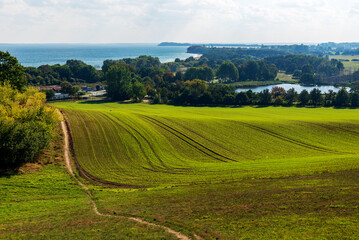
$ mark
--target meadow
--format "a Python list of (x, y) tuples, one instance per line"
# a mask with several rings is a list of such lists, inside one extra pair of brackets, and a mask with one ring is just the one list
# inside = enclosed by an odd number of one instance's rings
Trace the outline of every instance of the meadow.
[(70, 122), (79, 172), (89, 187), (101, 211), (112, 214), (137, 217), (166, 226), (191, 236), (196, 233), (205, 239), (229, 239), (248, 238), (261, 239), (276, 238), (295, 239), (342, 238), (351, 239), (359, 234), (358, 221), (359, 206), (358, 185), (359, 176), (358, 169), (359, 111), (354, 109), (275, 107), (181, 107), (162, 105), (109, 103), (105, 102), (64, 102), (52, 104), (63, 110)]
[(359, 60), (359, 55), (334, 55), (330, 56), (330, 59), (344, 60), (346, 61), (342, 61), (343, 65), (344, 65), (345, 69), (351, 72), (353, 72), (359, 70), (359, 61), (353, 61), (353, 59), (355, 60)]

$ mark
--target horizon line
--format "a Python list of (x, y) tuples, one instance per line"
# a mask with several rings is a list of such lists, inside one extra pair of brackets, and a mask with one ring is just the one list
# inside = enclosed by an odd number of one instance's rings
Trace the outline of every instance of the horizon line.
[(165, 41), (161, 42), (98, 42), (94, 43), (88, 42), (16, 42), (12, 43), (10, 42), (6, 42), (0, 43), (1, 44), (11, 45), (12, 44), (30, 44), (28, 45), (35, 44), (33, 45), (42, 44), (87, 44), (91, 45), (100, 44), (148, 44), (172, 43), (181, 44), (202, 45), (220, 44), (222, 45), (227, 44), (234, 45), (232, 44), (242, 45), (240, 44), (247, 45), (277, 45), (294, 44), (313, 45), (311, 44), (333, 43), (339, 44), (348, 43), (348, 44), (353, 43), (359, 43), (359, 41), (357, 42), (349, 42), (351, 41), (345, 42), (335, 42), (331, 41), (325, 42), (180, 42), (168, 41)]

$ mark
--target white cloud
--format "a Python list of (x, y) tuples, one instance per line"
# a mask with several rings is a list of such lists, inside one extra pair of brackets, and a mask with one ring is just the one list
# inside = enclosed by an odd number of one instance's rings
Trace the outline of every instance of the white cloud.
[(196, 0), (97, 0), (0, 0), (0, 28), (2, 32), (1, 42), (153, 42), (170, 41), (193, 42), (315, 42), (338, 41), (359, 41), (359, 32), (354, 30), (358, 27), (359, 13), (359, 5), (353, 0), (344, 0), (340, 1), (332, 0), (274, 0), (270, 1), (260, 0)]

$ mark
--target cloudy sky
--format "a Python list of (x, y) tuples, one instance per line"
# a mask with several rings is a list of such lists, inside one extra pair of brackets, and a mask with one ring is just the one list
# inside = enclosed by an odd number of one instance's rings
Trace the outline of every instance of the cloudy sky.
[(187, 42), (196, 43), (202, 42), (231, 43), (310, 43), (334, 41), (339, 42), (346, 42), (359, 41), (359, 0), (224, 0), (45, 0), (0, 0), (0, 43), (133, 43), (155, 43), (165, 41)]

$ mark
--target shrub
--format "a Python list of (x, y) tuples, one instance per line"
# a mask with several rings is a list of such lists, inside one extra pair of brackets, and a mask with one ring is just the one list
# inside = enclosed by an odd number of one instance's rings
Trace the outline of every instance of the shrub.
[(58, 122), (58, 116), (54, 109), (45, 106), (46, 96), (35, 89), (26, 89), (26, 91), (22, 93), (7, 86), (0, 86), (0, 168), (4, 169), (17, 167), (26, 162), (31, 161), (40, 150), (48, 145), (52, 136), (54, 128)]

